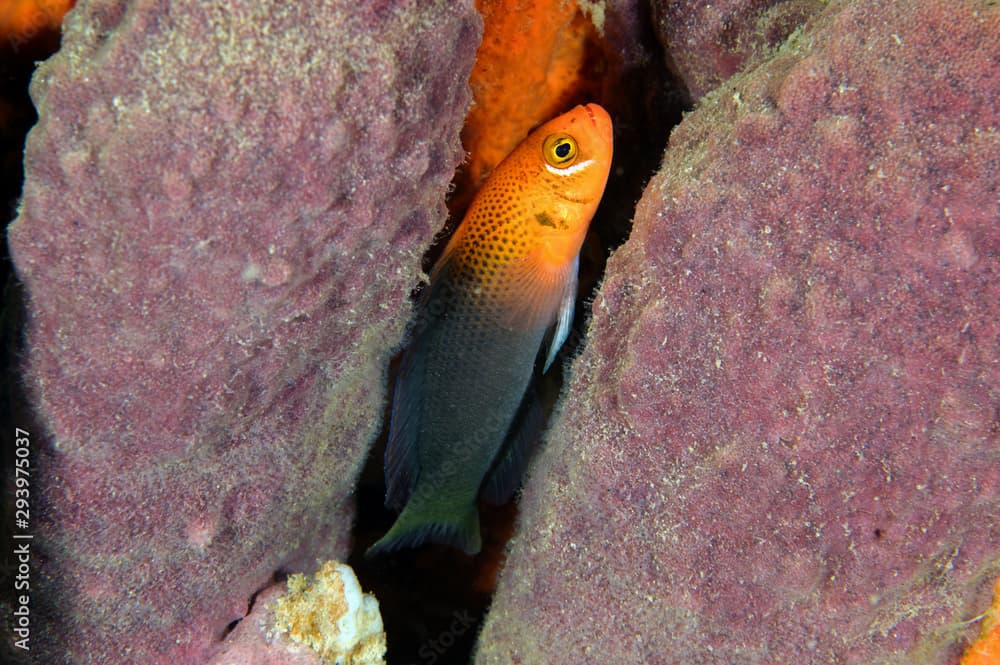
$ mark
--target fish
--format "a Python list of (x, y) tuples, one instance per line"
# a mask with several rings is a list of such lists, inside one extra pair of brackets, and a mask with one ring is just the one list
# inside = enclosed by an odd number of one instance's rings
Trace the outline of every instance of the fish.
[(482, 549), (477, 498), (501, 505), (511, 498), (525, 469), (528, 450), (540, 425), (541, 414), (533, 387), (535, 379), (549, 369), (570, 331), (575, 303), (580, 248), (607, 184), (613, 152), (612, 118), (601, 106), (592, 103), (576, 107), (534, 129), (488, 176), (431, 272), (429, 280), (418, 301), (409, 345), (403, 353), (396, 381), (385, 457), (386, 507), (400, 512), (389, 531), (366, 551), (368, 556), (434, 543), (452, 546), (472, 555)]

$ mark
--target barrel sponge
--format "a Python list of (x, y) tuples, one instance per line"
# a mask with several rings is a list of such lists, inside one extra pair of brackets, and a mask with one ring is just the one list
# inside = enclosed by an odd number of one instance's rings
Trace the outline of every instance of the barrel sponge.
[(585, 349), (572, 366), (564, 400), (524, 486), (520, 520), (477, 650), (478, 665), (520, 663), (956, 663), (977, 635), (1000, 558), (1000, 265), (1000, 122), (999, 5), (989, 2), (834, 0), (767, 58), (711, 91), (672, 133), (662, 166), (638, 203), (631, 237), (612, 255), (594, 306)]
[(28, 299), (24, 368), (35, 424), (37, 526), (37, 631), (31, 653), (39, 662), (114, 663), (209, 662), (232, 622), (244, 616), (255, 592), (281, 571), (305, 569), (315, 558), (345, 557), (349, 547), (354, 482), (381, 421), (386, 367), (402, 337), (422, 256), (445, 217), (444, 195), (461, 156), (459, 132), (470, 102), (467, 82), (482, 24), (471, 2), (399, 3), (307, 0), (293, 3), (233, 3), (220, 0), (82, 0), (65, 20), (62, 50), (38, 68), (30, 88), (40, 116), (25, 149), (26, 181), (18, 218), (8, 230), (9, 248)]

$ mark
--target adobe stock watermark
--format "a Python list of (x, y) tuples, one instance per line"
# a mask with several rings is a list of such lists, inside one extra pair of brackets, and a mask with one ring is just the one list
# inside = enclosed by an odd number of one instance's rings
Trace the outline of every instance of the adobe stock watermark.
[(419, 647), (418, 652), (419, 661), (410, 663), (407, 665), (433, 665), (450, 649), (455, 645), (458, 640), (476, 624), (476, 620), (468, 610), (456, 610), (452, 616), (452, 620), (447, 629), (440, 633), (436, 638), (427, 640)]
[(31, 626), (30, 599), (31, 557), (31, 542), (34, 536), (30, 532), (30, 495), (31, 491), (30, 462), (30, 435), (28, 431), (18, 427), (15, 431), (14, 497), (13, 562), (16, 571), (13, 578), (14, 595), (11, 621), (13, 646), (20, 650), (27, 652), (30, 648)]

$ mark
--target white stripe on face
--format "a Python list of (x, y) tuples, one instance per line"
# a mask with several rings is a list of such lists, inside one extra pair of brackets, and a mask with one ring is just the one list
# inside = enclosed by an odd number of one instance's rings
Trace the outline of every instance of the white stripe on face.
[(589, 159), (565, 168), (558, 168), (553, 166), (546, 162), (544, 165), (547, 170), (554, 175), (567, 176), (575, 174), (589, 167), (594, 163), (593, 159)]

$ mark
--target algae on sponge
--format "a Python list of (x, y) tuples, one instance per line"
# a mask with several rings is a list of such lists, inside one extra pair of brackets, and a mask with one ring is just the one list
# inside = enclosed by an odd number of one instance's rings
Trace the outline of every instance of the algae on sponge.
[(327, 560), (312, 579), (304, 574), (292, 574), (287, 581), (288, 593), (275, 600), (273, 634), (286, 634), (292, 641), (304, 644), (320, 655), (324, 662), (339, 665), (385, 665), (386, 640), (377, 600), (373, 595), (363, 593), (353, 570), (348, 565)]

